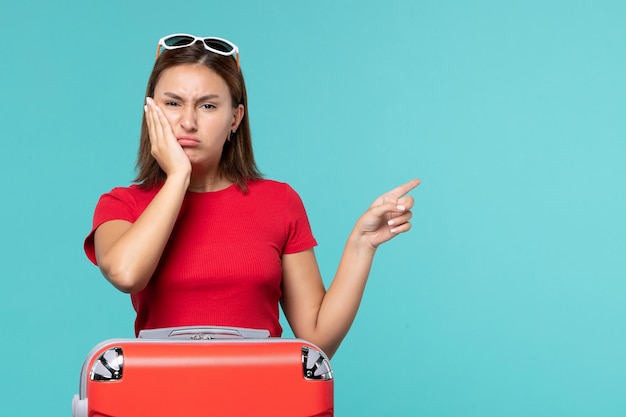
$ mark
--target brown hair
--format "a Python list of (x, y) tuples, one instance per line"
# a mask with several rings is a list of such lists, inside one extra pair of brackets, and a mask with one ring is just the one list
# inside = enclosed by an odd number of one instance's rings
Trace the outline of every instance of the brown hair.
[[(155, 88), (163, 71), (174, 66), (189, 64), (203, 65), (218, 74), (226, 83), (231, 94), (232, 104), (234, 108), (242, 104), (244, 108), (244, 115), (238, 128), (230, 141), (225, 142), (220, 161), (220, 170), (224, 177), (236, 184), (245, 192), (247, 191), (246, 182), (259, 179), (263, 177), (256, 165), (253, 153), (247, 105), (247, 96), (244, 79), (236, 60), (231, 56), (223, 56), (206, 50), (199, 42), (191, 46), (172, 50), (165, 50), (158, 58), (149, 77), (146, 92), (146, 97), (153, 97)], [(144, 113), (142, 124), (138, 157), (136, 167), (138, 174), (134, 181), (144, 188), (149, 188), (157, 185), (165, 181), (166, 175), (152, 155), (148, 130)]]

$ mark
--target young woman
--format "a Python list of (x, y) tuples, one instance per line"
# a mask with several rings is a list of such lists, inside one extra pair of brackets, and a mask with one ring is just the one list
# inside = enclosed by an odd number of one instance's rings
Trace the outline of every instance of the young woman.
[(379, 245), (410, 229), (412, 197), (405, 195), (419, 184), (418, 180), (411, 181), (379, 197), (358, 220), (348, 239), (335, 277), (327, 291), (322, 281), (313, 248), (316, 244), (302, 202), (294, 190), (286, 184), (262, 179), (254, 161), (247, 112), (247, 98), (237, 47), (228, 40), (177, 34), (160, 39), (155, 65), (148, 81), (135, 184), (124, 188), (116, 188), (101, 197), (95, 210), (93, 228), (85, 241), (86, 254), (117, 289), (130, 294), (136, 313), (135, 331), (152, 328), (197, 325), (227, 326), (268, 329), (272, 336), (280, 337), (279, 308), (280, 304), (295, 336), (316, 343), (329, 357), (335, 353), (356, 315), (376, 250)]

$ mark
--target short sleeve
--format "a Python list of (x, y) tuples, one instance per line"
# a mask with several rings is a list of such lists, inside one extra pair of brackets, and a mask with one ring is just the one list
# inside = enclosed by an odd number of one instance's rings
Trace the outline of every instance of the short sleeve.
[(311, 248), (318, 245), (313, 235), (307, 214), (303, 203), (300, 197), (294, 189), (285, 183), (286, 191), (286, 206), (286, 211), (287, 239), (283, 251), (284, 254), (290, 254), (300, 252)]
[(130, 222), (134, 222), (138, 216), (137, 213), (135, 200), (126, 188), (115, 188), (112, 191), (101, 196), (96, 206), (93, 218), (92, 228), (84, 242), (84, 250), (86, 255), (91, 262), (97, 265), (95, 254), (94, 237), (95, 230), (105, 222), (113, 220), (125, 220)]

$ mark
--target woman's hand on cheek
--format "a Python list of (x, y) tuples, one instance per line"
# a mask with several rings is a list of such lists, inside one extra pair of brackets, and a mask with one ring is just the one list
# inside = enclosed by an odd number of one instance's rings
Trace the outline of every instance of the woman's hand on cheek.
[(151, 144), (151, 153), (168, 177), (175, 174), (179, 173), (187, 175), (191, 174), (191, 165), (189, 159), (175, 137), (173, 130), (167, 118), (163, 112), (156, 104), (152, 98), (147, 97), (144, 108)]

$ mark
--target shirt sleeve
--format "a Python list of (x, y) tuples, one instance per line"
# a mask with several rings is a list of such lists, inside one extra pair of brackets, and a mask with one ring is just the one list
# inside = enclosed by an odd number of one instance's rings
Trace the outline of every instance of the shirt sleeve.
[(283, 254), (288, 254), (297, 253), (311, 248), (318, 245), (313, 235), (307, 214), (303, 203), (300, 197), (293, 188), (286, 184), (286, 211), (287, 239), (283, 250)]
[(104, 223), (113, 220), (125, 220), (133, 223), (137, 217), (135, 200), (125, 188), (115, 188), (112, 191), (101, 196), (96, 206), (93, 219), (92, 228), (84, 242), (84, 250), (86, 255), (91, 262), (97, 265), (95, 254), (94, 235), (96, 229)]

